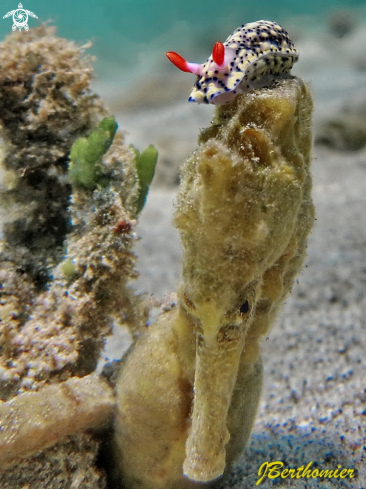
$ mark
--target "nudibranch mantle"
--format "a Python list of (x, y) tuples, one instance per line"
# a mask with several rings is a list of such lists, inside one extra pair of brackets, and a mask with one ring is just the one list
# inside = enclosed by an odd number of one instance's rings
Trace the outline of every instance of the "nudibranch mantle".
[(245, 24), (235, 30), (224, 43), (216, 43), (213, 49), (213, 53), (204, 64), (189, 63), (175, 53), (171, 52), (167, 53), (168, 58), (180, 69), (198, 75), (188, 101), (191, 102), (221, 105), (230, 103), (237, 94), (249, 91), (270, 84), (276, 77), (285, 76), (289, 73), (293, 65), (298, 59), (299, 55), (287, 33), (282, 27), (274, 22), (261, 20), (259, 21)]

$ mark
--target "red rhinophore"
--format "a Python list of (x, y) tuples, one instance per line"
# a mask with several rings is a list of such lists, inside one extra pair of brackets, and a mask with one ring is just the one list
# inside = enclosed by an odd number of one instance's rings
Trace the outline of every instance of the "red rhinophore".
[(224, 45), (220, 42), (216, 42), (213, 48), (212, 55), (214, 62), (219, 66), (221, 66), (223, 64), (225, 55), (225, 49)]
[(178, 68), (182, 71), (191, 73), (191, 71), (186, 60), (178, 54), (174, 52), (167, 52), (166, 55), (171, 62)]

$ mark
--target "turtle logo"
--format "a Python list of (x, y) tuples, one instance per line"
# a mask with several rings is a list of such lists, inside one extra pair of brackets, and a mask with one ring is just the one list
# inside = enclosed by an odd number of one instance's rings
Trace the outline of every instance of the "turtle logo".
[(23, 27), (27, 32), (29, 30), (28, 21), (28, 16), (35, 17), (33, 18), (38, 18), (34, 13), (28, 10), (23, 9), (23, 5), (19, 2), (18, 9), (8, 12), (5, 16), (4, 14), (3, 19), (7, 18), (8, 17), (13, 16), (13, 23), (12, 30), (15, 31), (18, 27), (19, 31), (21, 31)]

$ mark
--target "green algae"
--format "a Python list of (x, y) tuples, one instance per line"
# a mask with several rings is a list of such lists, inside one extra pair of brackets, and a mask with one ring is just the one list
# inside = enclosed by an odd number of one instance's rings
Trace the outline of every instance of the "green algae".
[[(73, 145), (70, 152), (70, 156), (69, 175), (72, 183), (78, 187), (88, 190), (93, 190), (98, 186), (103, 187), (107, 187), (109, 183), (109, 179), (104, 170), (103, 163), (103, 157), (110, 147), (113, 141), (118, 125), (113, 116), (103, 119), (96, 130), (91, 133), (88, 138), (83, 137), (78, 139)], [(153, 145), (149, 145), (141, 154), (137, 148), (132, 145), (130, 147), (133, 151), (135, 155), (135, 167), (137, 174), (139, 189), (136, 204), (136, 214), (140, 213), (145, 204), (150, 185), (154, 176), (158, 153), (156, 149)]]
[(108, 179), (103, 170), (102, 160), (103, 156), (109, 149), (113, 141), (118, 125), (113, 116), (102, 119), (97, 129), (92, 132), (88, 138), (79, 138), (73, 145), (70, 152), (70, 156), (69, 175), (72, 183), (87, 190), (93, 190), (99, 185), (103, 187), (108, 186)]
[(69, 279), (73, 277), (75, 273), (76, 269), (76, 268), (74, 264), (70, 258), (69, 258), (61, 265), (61, 269), (64, 276)]
[(154, 146), (151, 144), (141, 153), (132, 145), (129, 147), (134, 151), (135, 155), (135, 166), (139, 182), (139, 188), (140, 186), (136, 207), (136, 214), (139, 214), (143, 208), (145, 204), (150, 185), (154, 176), (158, 156), (158, 152)]

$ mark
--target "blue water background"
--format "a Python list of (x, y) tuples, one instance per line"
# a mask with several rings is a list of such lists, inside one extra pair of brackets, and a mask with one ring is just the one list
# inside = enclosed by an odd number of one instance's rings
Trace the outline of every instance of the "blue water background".
[[(203, 1), (187, 0), (168, 2), (164, 0), (94, 0), (84, 1), (66, 0), (59, 2), (40, 0), (23, 0), (23, 8), (32, 11), (38, 16), (38, 20), (30, 17), (28, 22), (30, 29), (45, 21), (57, 26), (58, 34), (78, 42), (93, 41), (93, 46), (89, 51), (98, 58), (95, 65), (97, 77), (101, 80), (119, 80), (125, 84), (131, 83), (145, 75), (157, 73), (168, 69), (169, 64), (164, 55), (167, 50), (177, 51), (188, 57), (190, 61), (203, 62), (210, 53), (213, 44), (218, 40), (224, 41), (229, 34), (241, 24), (261, 19), (274, 20), (283, 25), (291, 33), (291, 27), (294, 23), (302, 29), (310, 31), (325, 22), (332, 12), (365, 6), (365, 0), (313, 0), (303, 1), (295, 0), (267, 1), (247, 0), (232, 0), (226, 4), (220, 0)], [(11, 32), (12, 18), (0, 19), (0, 40)], [(9, 11), (17, 8), (18, 0), (2, 0), (1, 5), (1, 17)]]

